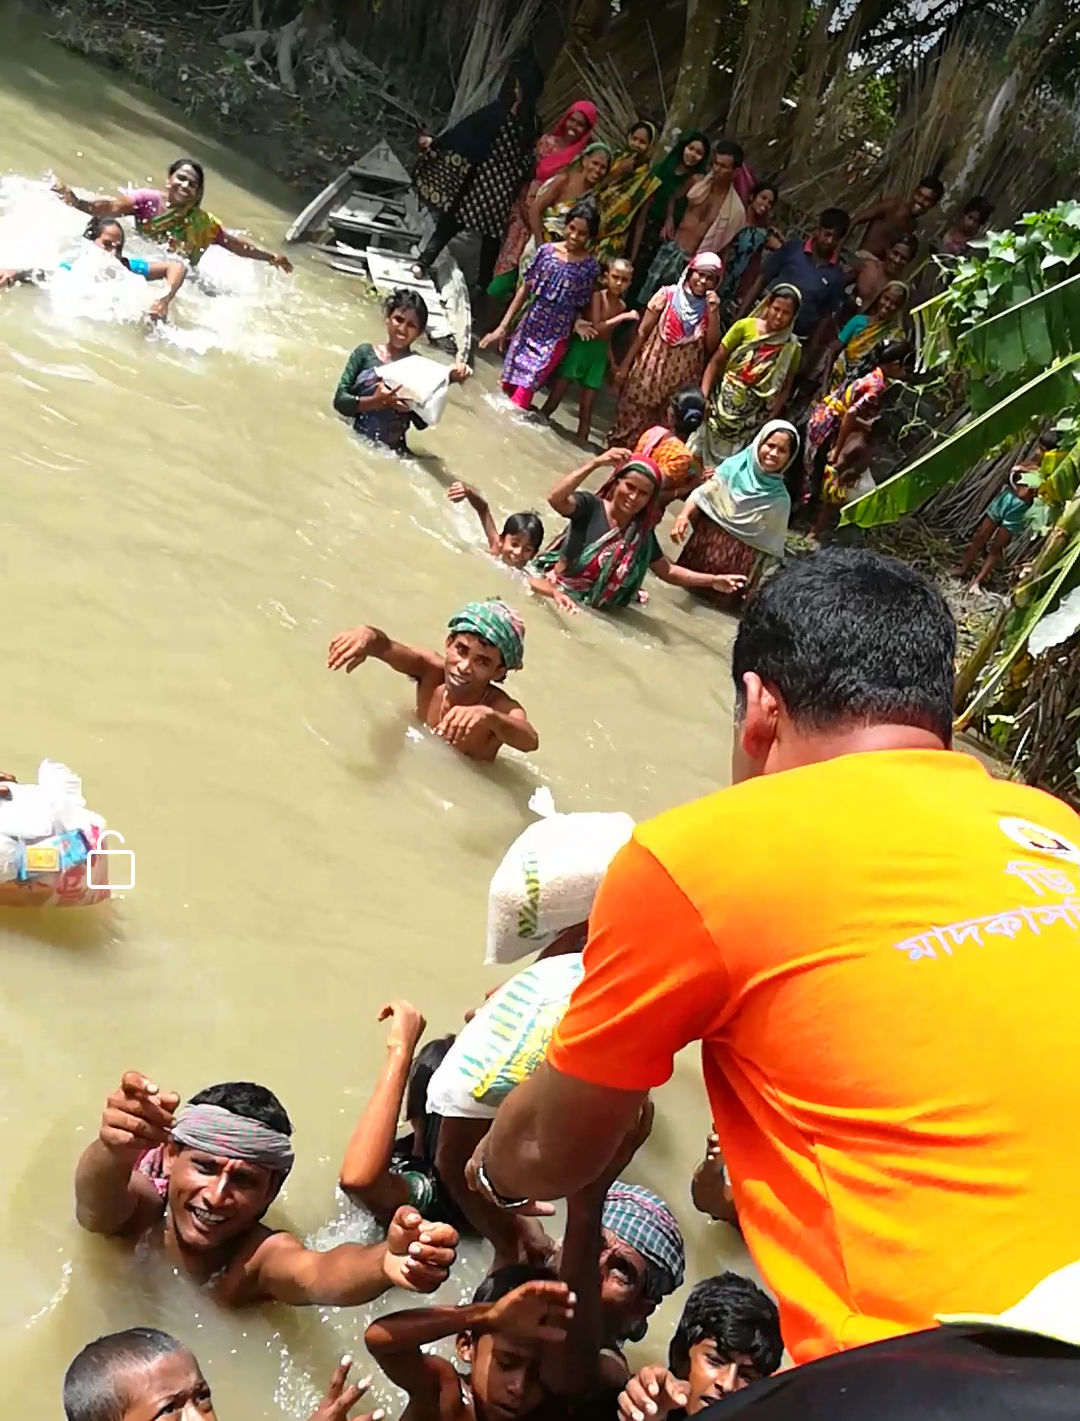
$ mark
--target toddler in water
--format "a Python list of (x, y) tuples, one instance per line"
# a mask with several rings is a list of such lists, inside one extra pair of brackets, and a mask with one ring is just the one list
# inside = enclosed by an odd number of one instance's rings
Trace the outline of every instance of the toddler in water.
[(505, 521), (501, 534), (497, 530), (488, 502), (478, 490), (462, 482), (454, 482), (447, 491), (447, 497), (452, 503), (468, 502), (479, 518), (492, 556), (507, 566), (522, 573), (531, 591), (552, 600), (562, 610), (575, 614), (580, 610), (570, 598), (547, 579), (529, 575), (528, 565), (541, 549), (544, 533), (542, 521), (536, 513), (530, 511), (511, 514)]
[[(339, 380), (333, 403), (338, 413), (352, 420), (357, 433), (400, 454), (408, 454), (406, 435), (410, 427), (425, 429), (427, 424), (376, 373), (377, 368), (410, 355), (414, 342), (426, 331), (429, 315), (426, 303), (419, 293), (401, 287), (388, 295), (383, 308), (386, 321), (387, 339), (384, 345), (361, 344), (352, 352)], [(473, 373), (466, 364), (458, 362), (449, 373), (450, 384), (462, 384)]]
[[(63, 1384), (63, 1404), (66, 1421), (155, 1421), (191, 1415), (216, 1421), (211, 1392), (195, 1356), (173, 1336), (152, 1327), (137, 1327), (99, 1337), (83, 1348), (68, 1367)], [(327, 1393), (309, 1421), (343, 1421), (366, 1390), (368, 1382), (346, 1385), (352, 1358), (344, 1357), (335, 1372)], [(375, 1411), (367, 1421), (382, 1421), (384, 1410)]]
[(528, 753), (536, 749), (540, 741), (523, 708), (495, 684), (523, 665), (524, 624), (511, 607), (497, 599), (469, 603), (450, 619), (444, 654), (392, 641), (383, 631), (365, 625), (336, 636), (329, 647), (328, 668), (351, 672), (372, 656), (417, 682), (416, 711), (422, 722), (466, 757), (490, 763), (504, 744)]
[(626, 258), (616, 258), (607, 268), (599, 290), (593, 293), (587, 318), (578, 322), (567, 353), (560, 364), (541, 413), (550, 418), (559, 407), (571, 384), (579, 385), (579, 417), (577, 435), (580, 441), (587, 442), (591, 434), (596, 392), (603, 387), (609, 369), (613, 372), (616, 367), (611, 342), (615, 330), (621, 325), (633, 323), (639, 319), (638, 312), (628, 308), (622, 297), (633, 281), (634, 267)]

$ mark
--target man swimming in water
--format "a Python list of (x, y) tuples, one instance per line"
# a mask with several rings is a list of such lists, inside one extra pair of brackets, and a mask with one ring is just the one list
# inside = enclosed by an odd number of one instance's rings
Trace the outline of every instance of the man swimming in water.
[(197, 1094), (182, 1108), (178, 1094), (161, 1089), (138, 1072), (127, 1072), (105, 1106), (97, 1139), (82, 1153), (75, 1175), (77, 1221), (87, 1231), (134, 1240), (149, 1237), (191, 1281), (208, 1288), (215, 1301), (233, 1308), (272, 1300), (297, 1305), (357, 1306), (396, 1286), (431, 1293), (445, 1280), (454, 1261), (458, 1235), (449, 1225), (426, 1223), (415, 1209), (404, 1206), (393, 1215), (386, 1242), (372, 1245), (344, 1244), (323, 1252), (307, 1249), (298, 1238), (260, 1222), (293, 1168), (292, 1125), (278, 1098), (262, 1086), (241, 1081), (216, 1085)]
[(330, 644), (327, 667), (351, 672), (372, 656), (417, 682), (416, 711), (423, 723), (465, 756), (485, 762), (493, 761), (503, 744), (528, 753), (538, 747), (539, 739), (522, 706), (494, 684), (523, 664), (524, 625), (514, 611), (499, 599), (471, 602), (450, 619), (444, 654), (394, 641), (375, 627), (362, 626), (338, 635)]

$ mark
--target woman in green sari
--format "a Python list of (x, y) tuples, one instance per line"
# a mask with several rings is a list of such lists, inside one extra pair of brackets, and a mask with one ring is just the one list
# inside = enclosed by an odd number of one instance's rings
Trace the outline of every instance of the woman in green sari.
[(650, 177), (655, 180), (649, 201), (641, 204), (634, 224), (627, 254), (634, 265), (636, 274), (633, 292), (640, 287), (662, 242), (671, 238), (685, 214), (688, 191), (693, 181), (703, 172), (710, 153), (710, 142), (702, 132), (691, 130), (680, 133), (669, 153), (650, 170)]
[(708, 403), (705, 423), (691, 440), (691, 447), (707, 468), (714, 468), (745, 445), (766, 420), (779, 417), (790, 395), (799, 366), (800, 344), (793, 328), (802, 298), (795, 286), (779, 285), (767, 294), (751, 316), (737, 322), (727, 331), (706, 370), (701, 387)]
[(600, 239), (594, 253), (603, 265), (625, 255), (634, 221), (643, 205), (653, 195), (660, 182), (650, 165), (650, 156), (658, 134), (654, 124), (640, 120), (627, 132), (627, 146), (615, 155), (608, 177), (597, 194), (601, 217)]

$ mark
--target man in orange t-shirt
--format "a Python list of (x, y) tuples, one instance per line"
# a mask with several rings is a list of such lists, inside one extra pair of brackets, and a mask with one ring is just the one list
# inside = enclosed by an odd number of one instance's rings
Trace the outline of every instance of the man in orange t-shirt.
[(1075, 1120), (1080, 1103), (1080, 818), (1051, 795), (993, 778), (973, 759), (950, 751), (955, 627), (942, 597), (918, 574), (866, 550), (832, 549), (795, 560), (759, 591), (746, 610), (734, 649), (737, 730), (732, 787), (642, 825), (609, 870), (591, 916), (585, 973), (539, 1071), (508, 1098), (471, 1165), (473, 1186), (505, 1206), (571, 1194), (597, 1175), (635, 1120), (648, 1090), (668, 1080), (681, 1047), (701, 1040), (705, 1078), (745, 1237), (761, 1273), (779, 1299), (785, 1341), (796, 1362), (932, 1324), (936, 1313), (1001, 1312), (1051, 1271), (1080, 1256)]

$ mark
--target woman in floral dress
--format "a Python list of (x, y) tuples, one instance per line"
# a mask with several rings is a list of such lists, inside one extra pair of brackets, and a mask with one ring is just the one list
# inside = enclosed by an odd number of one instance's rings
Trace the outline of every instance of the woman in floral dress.
[(529, 410), (534, 395), (562, 359), (574, 329), (589, 305), (601, 269), (590, 250), (599, 230), (599, 214), (595, 205), (586, 201), (573, 209), (568, 217), (563, 241), (543, 244), (537, 251), (500, 326), (479, 341), (482, 349), (504, 342), (520, 311), (524, 310), (508, 347), (502, 378), (503, 388), (519, 408)]

